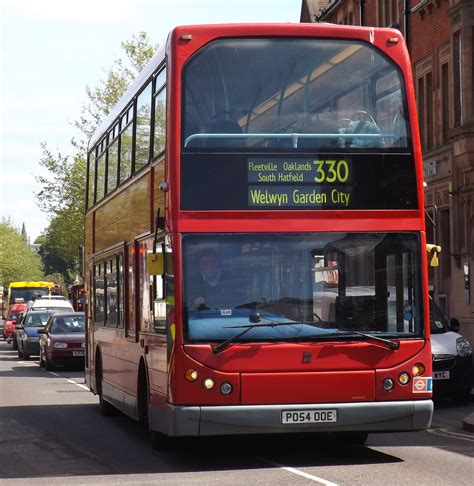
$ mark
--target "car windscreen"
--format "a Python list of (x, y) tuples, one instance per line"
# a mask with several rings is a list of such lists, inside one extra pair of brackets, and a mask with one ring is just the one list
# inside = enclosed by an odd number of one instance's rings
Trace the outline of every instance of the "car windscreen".
[(430, 299), (430, 330), (432, 334), (441, 334), (449, 331), (449, 327), (447, 322), (444, 316), (439, 308), (435, 302)]
[(46, 325), (50, 312), (42, 312), (40, 313), (29, 313), (26, 318), (26, 320), (24, 324), (26, 327), (42, 327)]
[(53, 323), (52, 321), (50, 332), (55, 334), (68, 333), (85, 333), (85, 316), (59, 316), (54, 318)]

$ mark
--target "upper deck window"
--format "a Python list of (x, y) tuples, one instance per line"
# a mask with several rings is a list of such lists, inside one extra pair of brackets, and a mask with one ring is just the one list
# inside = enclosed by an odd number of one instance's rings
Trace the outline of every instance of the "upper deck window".
[(255, 39), (220, 39), (207, 44), (189, 60), (184, 69), (183, 80), (183, 122), (182, 145), (186, 151), (204, 150), (261, 151), (327, 150), (408, 149), (410, 142), (402, 75), (396, 65), (374, 47), (360, 41), (298, 38), (259, 38)]

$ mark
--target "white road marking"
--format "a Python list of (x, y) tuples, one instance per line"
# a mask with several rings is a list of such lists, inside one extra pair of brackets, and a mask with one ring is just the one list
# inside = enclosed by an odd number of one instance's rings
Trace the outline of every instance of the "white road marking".
[(88, 391), (89, 391), (89, 388), (86, 386), (82, 384), (78, 383), (71, 379), (66, 379), (66, 381), (79, 387)]
[(292, 467), (286, 466), (268, 459), (263, 457), (258, 457), (258, 459), (266, 463), (280, 468), (286, 471), (303, 477), (310, 480), (317, 482), (326, 486), (337, 486), (337, 484), (319, 477), (310, 474)]
[[(85, 390), (90, 391), (88, 387), (82, 384), (78, 383), (71, 379), (67, 379), (66, 377), (66, 381), (79, 387)], [(20, 361), (19, 364), (26, 364), (40, 366), (39, 363), (34, 362), (30, 362)], [(47, 372), (57, 377), (63, 377), (60, 374), (50, 371)]]
[(438, 429), (430, 429), (426, 431), (428, 432), (437, 435), (453, 438), (457, 438), (463, 440), (469, 441), (470, 442), (474, 442), (474, 436), (456, 432), (451, 431), (445, 428), (440, 428)]

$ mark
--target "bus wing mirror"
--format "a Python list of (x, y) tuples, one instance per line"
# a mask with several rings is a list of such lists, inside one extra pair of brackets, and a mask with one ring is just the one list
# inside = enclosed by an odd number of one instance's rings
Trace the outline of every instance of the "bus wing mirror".
[(428, 257), (428, 262), (429, 266), (433, 267), (437, 267), (439, 266), (439, 262), (438, 255), (442, 250), (440, 246), (433, 244), (427, 244), (426, 246)]
[(147, 261), (148, 273), (151, 275), (164, 275), (164, 262), (163, 253), (151, 253), (147, 255)]

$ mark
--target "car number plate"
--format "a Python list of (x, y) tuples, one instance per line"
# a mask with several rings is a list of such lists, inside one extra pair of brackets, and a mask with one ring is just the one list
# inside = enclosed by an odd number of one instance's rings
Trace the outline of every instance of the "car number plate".
[(337, 410), (333, 409), (326, 410), (283, 410), (281, 413), (281, 422), (284, 424), (307, 423), (332, 423), (337, 422)]
[(450, 379), (450, 371), (435, 371), (437, 372), (433, 372), (433, 379), (436, 380), (445, 380)]
[(73, 356), (85, 356), (85, 352), (83, 351), (73, 351)]

